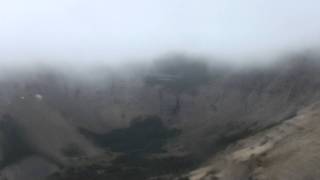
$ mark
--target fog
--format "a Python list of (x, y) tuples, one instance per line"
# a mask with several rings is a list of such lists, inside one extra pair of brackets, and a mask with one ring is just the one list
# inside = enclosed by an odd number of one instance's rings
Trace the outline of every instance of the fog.
[(184, 0), (138, 0), (134, 1), (124, 0), (113, 1), (109, 0), (58, 0), (52, 1), (44, 0), (0, 0), (0, 61), (2, 65), (19, 67), (32, 64), (46, 63), (63, 64), (67, 63), (88, 65), (100, 62), (111, 64), (128, 63), (149, 60), (160, 55), (172, 52), (178, 52), (196, 54), (211, 57), (220, 57), (233, 63), (259, 62), (274, 56), (284, 53), (318, 47), (319, 43), (320, 21), (320, 2), (316, 0), (284, 0), (280, 1), (274, 0), (241, 0), (237, 1), (229, 0), (220, 1), (214, 0), (202, 0), (198, 1)]
[[(78, 172), (77, 167), (86, 174), (86, 167), (95, 174), (111, 177), (113, 173), (130, 174), (129, 179), (148, 179), (134, 177), (136, 172), (151, 175), (153, 180), (158, 177), (152, 173), (154, 166), (160, 178), (179, 174), (193, 167), (200, 160), (202, 165), (217, 152), (242, 139), (278, 125), (297, 115), (300, 110), (320, 100), (320, 52), (320, 2), (311, 0), (173, 0), (0, 0), (0, 179), (5, 176), (10, 180), (36, 180), (35, 175), (24, 176), (30, 171), (39, 172), (46, 176), (60, 168), (63, 172)], [(257, 173), (250, 164), (260, 164), (260, 156), (254, 156), (254, 161), (247, 161), (251, 166), (240, 166), (251, 174)], [(126, 162), (118, 158), (118, 154), (134, 158)], [(182, 157), (182, 163), (173, 159)], [(305, 130), (298, 125), (299, 133)], [(52, 166), (43, 172), (44, 166)], [(121, 149), (112, 149), (114, 144)], [(161, 166), (171, 170), (166, 172)], [(112, 163), (119, 159), (120, 164)]]

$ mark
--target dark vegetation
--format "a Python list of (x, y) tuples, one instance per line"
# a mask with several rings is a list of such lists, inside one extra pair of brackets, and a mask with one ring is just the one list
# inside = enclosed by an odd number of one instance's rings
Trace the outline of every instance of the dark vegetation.
[(144, 118), (138, 118), (132, 121), (130, 127), (122, 129), (113, 130), (112, 132), (104, 134), (96, 134), (82, 129), (81, 132), (86, 136), (93, 140), (99, 146), (107, 149), (109, 148), (113, 151), (122, 153), (109, 164), (100, 163), (92, 164), (77, 169), (69, 168), (64, 174), (65, 176), (58, 174), (53, 175), (51, 179), (68, 180), (100, 180), (104, 179), (113, 180), (122, 180), (126, 179), (135, 180), (141, 180), (154, 177), (171, 174), (177, 175), (195, 167), (198, 163), (195, 159), (189, 156), (184, 156), (178, 157), (174, 156), (158, 157), (148, 157), (148, 154), (160, 153), (165, 152), (162, 145), (165, 145), (169, 139), (178, 135), (179, 131), (175, 129), (170, 129), (164, 126), (160, 118), (155, 116), (152, 116)]
[(151, 177), (159, 177), (170, 174), (171, 175), (178, 175), (192, 168), (196, 167), (197, 162), (191, 159), (193, 158), (181, 157), (170, 157), (158, 159), (150, 159), (125, 155), (118, 158), (112, 162), (112, 165), (98, 164), (93, 164), (79, 168), (71, 168), (62, 174), (57, 173), (51, 176), (51, 180), (89, 180), (124, 180), (126, 179), (131, 180), (142, 180), (147, 179)]
[(151, 116), (142, 119), (138, 118), (132, 121), (130, 127), (121, 129), (116, 129), (108, 133), (104, 134), (99, 134), (95, 133), (82, 129), (80, 130), (85, 136), (89, 138), (99, 146), (105, 148), (109, 148), (113, 151), (127, 154), (136, 155), (151, 153), (160, 153), (165, 151), (161, 147), (166, 144), (169, 138), (173, 138), (179, 134), (179, 131), (176, 129), (170, 129), (164, 126), (160, 118), (155, 116)]

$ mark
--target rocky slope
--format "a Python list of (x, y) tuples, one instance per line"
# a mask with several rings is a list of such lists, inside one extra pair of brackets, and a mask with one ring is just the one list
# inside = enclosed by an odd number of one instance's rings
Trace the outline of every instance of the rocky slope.
[[(240, 139), (245, 139), (282, 123), (296, 116), (300, 110), (320, 100), (320, 64), (318, 56), (300, 56), (268, 66), (240, 68), (205, 63), (198, 59), (181, 56), (166, 57), (151, 67), (130, 68), (114, 71), (107, 68), (94, 69), (85, 73), (71, 72), (67, 73), (50, 69), (35, 70), (0, 79), (0, 110), (1, 120), (0, 137), (1, 177), (11, 180), (20, 180), (22, 176), (15, 176), (20, 173), (27, 179), (35, 179), (38, 173), (30, 173), (26, 164), (33, 169), (40, 167), (48, 167), (41, 170), (41, 178), (59, 169), (63, 169), (61, 173), (56, 173), (54, 178), (77, 179), (86, 178), (85, 174), (90, 175), (90, 179), (124, 179), (124, 176), (133, 179), (150, 179), (155, 178), (170, 179), (179, 177), (206, 162), (209, 157), (222, 152), (229, 146)], [(264, 153), (263, 146), (253, 150)], [(274, 145), (266, 142), (266, 147), (272, 149)], [(202, 177), (192, 173), (189, 178)], [(241, 150), (238, 158), (245, 159)], [(248, 168), (240, 163), (239, 167)], [(245, 172), (236, 168), (239, 173)], [(205, 170), (204, 177), (208, 176)]]
[(184, 178), (194, 180), (269, 180), (287, 180), (285, 179), (295, 180), (318, 179), (320, 176), (319, 171), (320, 165), (319, 160), (320, 156), (319, 152), (320, 148), (319, 138), (320, 134), (320, 104), (316, 103), (298, 112), (296, 116), (278, 125), (249, 137), (238, 141), (230, 146), (224, 151), (214, 156), (204, 165), (200, 168), (193, 171)]

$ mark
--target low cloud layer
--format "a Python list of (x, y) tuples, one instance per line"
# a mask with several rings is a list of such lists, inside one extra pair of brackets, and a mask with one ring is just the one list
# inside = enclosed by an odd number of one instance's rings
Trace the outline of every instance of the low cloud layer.
[(317, 46), (319, 42), (320, 23), (318, 20), (320, 16), (320, 3), (316, 0), (285, 0), (281, 1), (245, 0), (236, 1), (230, 0), (219, 1), (205, 0), (198, 1), (166, 0), (139, 0), (135, 1), (121, 0), (117, 1), (85, 0), (60, 0), (52, 1), (32, 0), (26, 1), (22, 0), (0, 1), (0, 58), (2, 64), (27, 64), (32, 61), (45, 61), (63, 63), (67, 61), (79, 63), (84, 63), (102, 61), (112, 64), (122, 62), (146, 59), (168, 52), (183, 52), (226, 57), (226, 59), (236, 59), (241, 62), (249, 61), (247, 57), (260, 57)]

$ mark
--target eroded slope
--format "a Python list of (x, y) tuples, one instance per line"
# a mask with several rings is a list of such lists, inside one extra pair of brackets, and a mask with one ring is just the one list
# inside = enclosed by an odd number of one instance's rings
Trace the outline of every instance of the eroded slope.
[(216, 155), (204, 166), (190, 173), (187, 177), (191, 180), (290, 180), (295, 180), (318, 179), (320, 176), (320, 153), (320, 104), (318, 103), (301, 110), (295, 117), (267, 130), (245, 139), (239, 141), (233, 145), (229, 146), (226, 150)]

